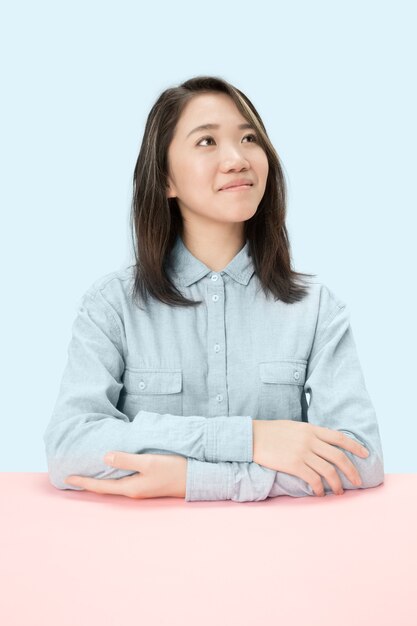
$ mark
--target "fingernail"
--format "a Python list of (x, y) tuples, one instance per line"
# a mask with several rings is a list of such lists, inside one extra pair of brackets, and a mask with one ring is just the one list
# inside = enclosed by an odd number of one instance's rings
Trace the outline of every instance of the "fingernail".
[(105, 463), (109, 464), (109, 465), (113, 464), (114, 460), (114, 454), (112, 453), (107, 453), (104, 458)]
[(369, 455), (369, 451), (365, 448), (363, 448), (362, 452), (363, 456), (367, 457)]

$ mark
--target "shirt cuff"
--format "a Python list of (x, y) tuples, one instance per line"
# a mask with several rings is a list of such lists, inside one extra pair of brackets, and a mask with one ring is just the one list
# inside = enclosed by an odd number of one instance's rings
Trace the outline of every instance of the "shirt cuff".
[(214, 463), (201, 461), (188, 457), (185, 501), (212, 500), (230, 500), (232, 495), (233, 485), (233, 471), (231, 463)]
[(225, 417), (216, 417), (215, 419), (207, 418), (207, 442), (205, 456), (207, 461), (212, 462), (219, 462), (223, 461), (252, 462), (253, 458), (253, 421), (251, 416), (229, 416)]

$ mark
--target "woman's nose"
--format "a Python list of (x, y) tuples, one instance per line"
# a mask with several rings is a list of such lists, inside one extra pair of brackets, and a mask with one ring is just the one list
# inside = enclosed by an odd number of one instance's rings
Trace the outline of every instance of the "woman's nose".
[(232, 147), (224, 150), (221, 160), (221, 164), (224, 169), (237, 168), (247, 167), (249, 164), (248, 160), (240, 149)]

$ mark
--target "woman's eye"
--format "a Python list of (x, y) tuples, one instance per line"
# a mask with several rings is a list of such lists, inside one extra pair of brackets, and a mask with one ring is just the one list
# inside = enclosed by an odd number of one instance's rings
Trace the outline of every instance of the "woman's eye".
[[(243, 139), (248, 138), (250, 137), (254, 140), (248, 143), (257, 142), (257, 137), (255, 134), (251, 133), (252, 134), (245, 135)], [(214, 139), (210, 136), (206, 136), (199, 140), (200, 141), (196, 144), (201, 146), (201, 142), (206, 141), (212, 140)]]
[(257, 141), (257, 137), (256, 135), (251, 133), (251, 134), (246, 135), (245, 137), (249, 137), (253, 138), (256, 143)]
[(202, 141), (205, 141), (212, 140), (212, 137), (204, 137), (196, 144), (199, 145), (200, 145)]

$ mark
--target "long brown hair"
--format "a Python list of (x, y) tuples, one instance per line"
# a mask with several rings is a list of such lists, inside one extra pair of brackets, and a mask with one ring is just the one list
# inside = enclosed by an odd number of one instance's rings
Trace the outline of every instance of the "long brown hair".
[(269, 170), (264, 194), (255, 214), (244, 223), (244, 231), (256, 272), (265, 295), (272, 293), (274, 297), (288, 303), (294, 303), (307, 295), (307, 287), (296, 282), (306, 276), (316, 276), (295, 271), (291, 266), (290, 244), (285, 223), (287, 188), (279, 157), (270, 141), (263, 123), (253, 104), (240, 90), (221, 78), (208, 76), (197, 76), (186, 81), (177, 87), (169, 88), (162, 92), (149, 113), (140, 150), (134, 171), (133, 182), (133, 195), (130, 220), (136, 263), (132, 296), (147, 301), (149, 294), (164, 303), (174, 306), (194, 306), (203, 302), (186, 299), (170, 280), (166, 270), (169, 255), (178, 234), (182, 234), (183, 222), (176, 198), (167, 198), (166, 194), (168, 175), (167, 153), (176, 125), (187, 102), (197, 94), (212, 92), (226, 93), (232, 98), (241, 114), (257, 131), (259, 143), (267, 155)]

